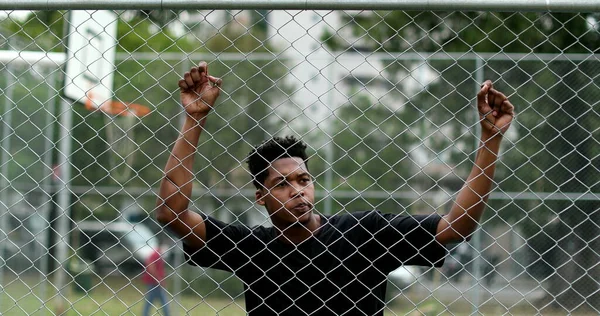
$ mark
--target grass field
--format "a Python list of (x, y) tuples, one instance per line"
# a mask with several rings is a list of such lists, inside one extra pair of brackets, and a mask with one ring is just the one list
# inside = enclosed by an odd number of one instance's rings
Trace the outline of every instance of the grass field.
[[(1, 298), (0, 315), (52, 315), (64, 313), (63, 315), (141, 315), (144, 304), (142, 291), (146, 289), (144, 285), (136, 280), (130, 281), (125, 278), (107, 278), (104, 283), (99, 283), (92, 289), (88, 295), (74, 290), (71, 285), (65, 291), (67, 300), (64, 301), (64, 308), (60, 307), (56, 289), (48, 283), (44, 284), (32, 278), (27, 278), (25, 282), (21, 279), (10, 279), (4, 280), (5, 286)], [(169, 306), (172, 315), (221, 315), (225, 316), (244, 315), (243, 307), (243, 300), (235, 301), (225, 298), (212, 298), (208, 300), (203, 300), (197, 296), (188, 295), (179, 297), (178, 302), (172, 301)], [(41, 297), (45, 287), (45, 297)], [(172, 296), (166, 299), (172, 300)]]
[[(75, 291), (71, 285), (65, 290), (66, 298), (64, 308), (60, 308), (57, 291), (49, 282), (41, 283), (39, 278), (4, 278), (5, 285), (1, 294), (0, 315), (65, 315), (69, 316), (82, 315), (141, 315), (144, 304), (142, 291), (146, 287), (137, 280), (130, 281), (126, 278), (108, 278), (99, 283), (87, 294)], [(384, 315), (468, 315), (472, 313), (472, 307), (465, 298), (451, 302), (441, 302), (435, 297), (411, 297), (410, 291), (404, 296), (396, 299), (389, 305)], [(238, 316), (245, 315), (243, 299), (233, 300), (228, 298), (188, 294), (180, 296), (177, 300), (171, 302), (169, 306), (172, 315), (203, 315)], [(497, 305), (488, 305), (479, 310), (482, 314), (493, 315), (508, 313), (515, 315), (526, 315), (535, 314), (540, 312), (530, 306), (519, 306), (508, 308)], [(543, 313), (546, 314), (561, 315), (561, 313)], [(41, 296), (45, 286), (45, 297)], [(153, 308), (155, 315), (159, 315)]]
[[(134, 280), (131, 284), (126, 278), (111, 278), (104, 283), (100, 283), (88, 295), (75, 291), (70, 286), (66, 291), (67, 301), (64, 309), (59, 308), (56, 291), (50, 284), (46, 284), (46, 298), (40, 297), (43, 284), (29, 278), (25, 284), (22, 279), (13, 279), (5, 280), (5, 286), (0, 309), (0, 315), (52, 315), (61, 314), (70, 316), (81, 315), (141, 315), (144, 303), (141, 291), (145, 287), (140, 283)], [(194, 295), (184, 295), (179, 298), (177, 302), (172, 302), (169, 307), (172, 315), (203, 315), (238, 316), (245, 315), (243, 299), (233, 300), (226, 298), (208, 298), (204, 299)], [(399, 308), (390, 311), (385, 315), (403, 315), (411, 312), (410, 310)]]

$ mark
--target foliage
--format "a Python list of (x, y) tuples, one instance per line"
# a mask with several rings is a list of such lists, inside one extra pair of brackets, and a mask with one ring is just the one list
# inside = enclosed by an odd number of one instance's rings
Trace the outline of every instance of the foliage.
[[(141, 60), (134, 57), (117, 61), (114, 82), (115, 100), (127, 103), (137, 103), (149, 107), (153, 112), (142, 118), (113, 117), (99, 111), (91, 112), (74, 103), (73, 137), (71, 161), (73, 166), (71, 186), (90, 186), (153, 187), (158, 185), (169, 151), (179, 132), (182, 110), (179, 104), (177, 82), (185, 71), (200, 60), (174, 60), (158, 57), (167, 53), (188, 54), (203, 54), (209, 62), (211, 74), (224, 78), (223, 93), (217, 108), (211, 115), (201, 146), (197, 164), (198, 176), (207, 187), (235, 185), (244, 186), (251, 179), (239, 167), (250, 147), (281, 128), (282, 123), (268, 118), (274, 112), (270, 105), (280, 103), (289, 89), (281, 79), (288, 71), (281, 62), (241, 60), (223, 61), (216, 58), (219, 54), (231, 52), (244, 54), (276, 51), (263, 40), (266, 36), (262, 27), (250, 27), (249, 31), (240, 32), (240, 25), (234, 20), (216, 28), (204, 18), (200, 22), (192, 20), (188, 26), (167, 15), (163, 18), (147, 13), (125, 11), (118, 14), (117, 53), (129, 55), (140, 53), (156, 54), (155, 58)], [(64, 51), (62, 34), (65, 12), (43, 11), (32, 13), (24, 19), (13, 18), (2, 21), (0, 29), (6, 38), (10, 37), (15, 49)], [(89, 195), (75, 200), (87, 202), (74, 204), (75, 218), (85, 219), (92, 214), (103, 219), (110, 219), (120, 212), (122, 208), (132, 202), (130, 197), (120, 202), (116, 196)], [(28, 99), (16, 96), (20, 93), (37, 101), (42, 87), (33, 90), (34, 81), (26, 81), (13, 100), (17, 100), (15, 115), (30, 113), (47, 114), (39, 111), (42, 102), (48, 105), (57, 94), (39, 102), (20, 102)], [(24, 174), (23, 170), (32, 165), (28, 160), (39, 162), (40, 154), (25, 151), (11, 169), (13, 179)], [(125, 144), (126, 151), (115, 151), (115, 144), (108, 143), (111, 138)], [(208, 14), (228, 16), (225, 12), (208, 12)], [(153, 205), (144, 205), (150, 213)], [(37, 133), (38, 129), (22, 129)]]
[[(496, 83), (496, 87), (510, 96), (517, 110), (517, 120), (513, 125), (512, 137), (507, 137), (497, 176), (500, 192), (547, 194), (571, 193), (578, 196), (598, 191), (598, 124), (600, 120), (596, 97), (599, 84), (597, 63), (594, 58), (587, 60), (527, 60), (533, 54), (594, 54), (598, 52), (598, 14), (478, 12), (390, 12), (351, 12), (344, 16), (340, 36), (326, 33), (322, 38), (331, 49), (403, 54), (416, 52), (420, 54), (432, 53), (455, 54), (456, 62), (450, 65), (432, 59), (424, 62), (436, 75), (435, 80), (420, 92), (399, 106), (418, 105), (416, 115), (429, 122), (445, 122), (451, 131), (460, 131), (447, 137), (455, 147), (465, 147), (465, 153), (473, 152), (474, 131), (469, 132), (466, 138), (459, 138), (465, 126), (473, 127), (475, 123), (471, 114), (476, 88), (475, 73), (479, 71)], [(599, 231), (597, 224), (597, 201), (575, 200), (548, 200), (541, 197), (527, 200), (491, 200), (486, 222), (507, 222), (528, 240), (538, 255), (530, 269), (543, 264), (550, 268), (552, 293), (558, 296), (554, 302), (570, 308), (580, 303), (596, 289), (590, 275), (572, 274), (576, 266), (591, 270), (597, 260), (598, 247), (594, 241)], [(411, 65), (393, 62), (385, 65), (383, 76), (394, 84), (400, 76), (413, 76)], [(339, 112), (341, 121), (368, 121), (369, 113), (360, 110), (366, 106), (350, 103)], [(398, 124), (398, 129), (379, 144), (368, 135), (355, 139), (357, 148), (395, 144), (395, 138), (403, 135), (403, 124)], [(467, 160), (458, 152), (443, 161), (449, 165), (470, 167), (473, 158)], [(430, 144), (432, 159), (447, 150), (447, 142)], [(503, 61), (492, 57), (502, 57), (505, 52), (522, 54), (522, 60)], [(476, 67), (474, 61), (463, 58), (465, 52), (481, 56), (482, 68)], [(398, 153), (404, 153), (414, 144), (404, 138)], [(378, 177), (363, 176), (361, 181), (372, 183)], [(384, 152), (377, 152), (376, 161), (391, 159), (383, 156)], [(387, 123), (380, 118), (375, 125), (382, 127)], [(407, 179), (408, 185), (413, 186), (419, 182)], [(391, 118), (397, 116), (398, 112), (385, 114)], [(426, 134), (416, 134), (423, 140)], [(413, 64), (424, 64), (420, 59)], [(538, 275), (544, 279), (550, 274)], [(375, 108), (378, 104), (366, 105)], [(403, 87), (395, 86), (401, 92)]]
[[(598, 121), (598, 115), (592, 111), (594, 89), (597, 85), (594, 74), (595, 64), (587, 61), (580, 62), (554, 61), (549, 63), (524, 61), (505, 62), (489, 60), (485, 62), (483, 70), (486, 77), (495, 80), (498, 88), (510, 95), (518, 111), (518, 123), (513, 127), (520, 136), (503, 157), (503, 164), (515, 173), (504, 174), (500, 188), (510, 192), (533, 188), (537, 191), (587, 192), (597, 181), (589, 163), (598, 155), (589, 132)], [(593, 15), (557, 13), (427, 12), (391, 11), (387, 12), (362, 12), (344, 15), (344, 26), (339, 34), (352, 34), (352, 37), (327, 34), (323, 38), (331, 49), (344, 50), (354, 47), (364, 51), (398, 53), (418, 52), (433, 53), (462, 53), (467, 52), (500, 54), (505, 53), (595, 53), (600, 36)], [(473, 141), (457, 138), (466, 126), (474, 126), (470, 105), (473, 101), (476, 83), (472, 81), (476, 70), (473, 62), (460, 59), (456, 62), (446, 63), (433, 60), (426, 63), (437, 75), (434, 81), (400, 107), (416, 104), (416, 115), (425, 121), (447, 123), (455, 133), (448, 138), (456, 145), (462, 142), (472, 148)], [(394, 84), (399, 75), (411, 75), (411, 65), (398, 62), (385, 63), (385, 77)], [(340, 113), (343, 121), (358, 119), (364, 123), (369, 113), (356, 113), (357, 105), (349, 103)], [(447, 149), (448, 143), (442, 142), (431, 147), (434, 156)], [(452, 166), (459, 165), (465, 155), (456, 155), (447, 161)], [(551, 159), (536, 159), (545, 153), (551, 153)], [(403, 146), (404, 152), (413, 145), (405, 140)], [(568, 158), (568, 165), (556, 163), (563, 158)], [(395, 91), (402, 91), (402, 87), (394, 86)], [(371, 139), (365, 139), (364, 143), (372, 144)], [(383, 117), (395, 117), (391, 112)], [(541, 118), (547, 124), (538, 124)]]

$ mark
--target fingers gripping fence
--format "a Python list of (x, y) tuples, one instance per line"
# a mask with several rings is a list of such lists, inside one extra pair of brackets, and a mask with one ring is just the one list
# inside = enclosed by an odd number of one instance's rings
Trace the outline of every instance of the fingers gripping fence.
[(207, 315), (351, 315), (550, 313), (594, 314), (600, 312), (599, 108), (598, 7), (592, 1), (566, 5), (552, 1), (471, 6), (470, 2), (416, 4), (345, 2), (328, 3), (252, 2), (242, 4), (154, 3), (139, 4), (74, 2), (65, 7), (51, 1), (21, 3), (0, 2), (1, 67), (0, 266), (0, 313), (8, 315), (49, 314), (87, 315), (99, 312), (110, 315), (149, 313)]

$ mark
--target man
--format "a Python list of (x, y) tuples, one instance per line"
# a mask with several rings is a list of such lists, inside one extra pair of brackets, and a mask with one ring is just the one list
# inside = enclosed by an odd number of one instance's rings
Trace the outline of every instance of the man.
[(242, 280), (245, 286), (246, 311), (251, 315), (383, 315), (387, 274), (402, 265), (440, 266), (446, 254), (445, 244), (463, 241), (473, 233), (482, 214), (490, 190), (501, 139), (512, 121), (514, 108), (503, 94), (493, 89), (491, 81), (484, 82), (477, 97), (482, 129), (481, 143), (473, 169), (449, 213), (443, 217), (436, 215), (406, 216), (383, 214), (375, 211), (329, 216), (320, 215), (314, 208), (314, 184), (307, 164), (306, 145), (292, 137), (272, 139), (256, 147), (249, 155), (248, 162), (256, 188), (255, 201), (266, 208), (274, 226), (270, 228), (260, 227), (248, 228), (243, 225), (223, 223), (211, 217), (188, 210), (194, 177), (192, 168), (197, 145), (207, 117), (220, 93), (221, 80), (209, 75), (207, 64), (203, 62), (185, 74), (179, 82), (181, 101), (187, 116), (166, 166), (157, 204), (157, 220), (183, 238), (185, 252), (191, 264), (231, 271)]
[(158, 300), (165, 316), (169, 316), (168, 306), (165, 291), (163, 290), (165, 274), (165, 263), (161, 255), (166, 252), (168, 246), (162, 244), (154, 250), (146, 260), (145, 265), (145, 270), (142, 276), (142, 281), (147, 287), (147, 292), (145, 298), (145, 302), (143, 310), (143, 315), (148, 316), (152, 305), (155, 300)]

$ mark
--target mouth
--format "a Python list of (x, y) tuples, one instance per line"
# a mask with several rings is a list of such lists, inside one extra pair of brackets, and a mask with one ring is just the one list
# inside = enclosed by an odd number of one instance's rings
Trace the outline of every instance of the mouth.
[(308, 203), (300, 203), (293, 207), (292, 208), (293, 211), (300, 213), (304, 213), (310, 211), (311, 207)]

